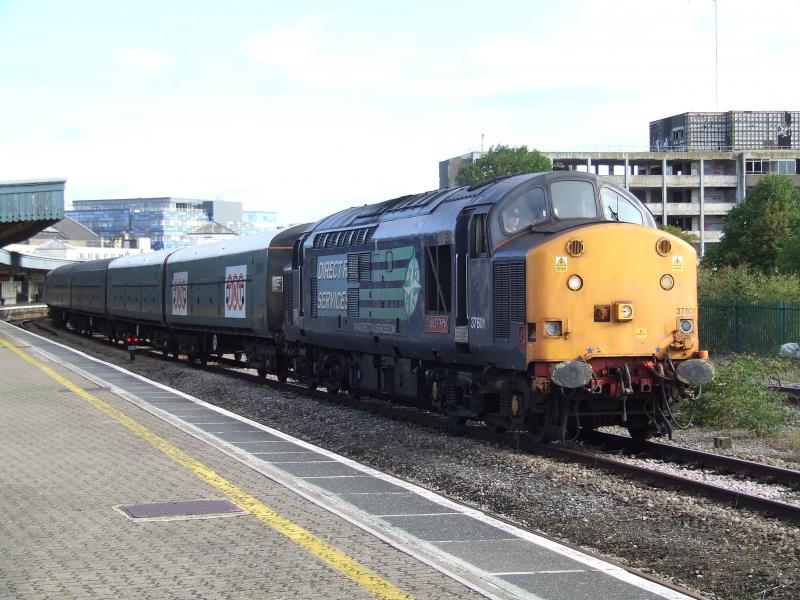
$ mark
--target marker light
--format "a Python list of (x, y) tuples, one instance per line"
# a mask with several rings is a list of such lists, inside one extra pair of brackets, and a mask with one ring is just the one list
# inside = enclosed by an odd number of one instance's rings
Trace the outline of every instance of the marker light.
[(688, 334), (693, 332), (694, 328), (694, 324), (692, 319), (681, 319), (679, 325), (681, 332)]
[(660, 283), (661, 287), (665, 290), (671, 290), (674, 285), (674, 279), (670, 274), (665, 274), (660, 278)]

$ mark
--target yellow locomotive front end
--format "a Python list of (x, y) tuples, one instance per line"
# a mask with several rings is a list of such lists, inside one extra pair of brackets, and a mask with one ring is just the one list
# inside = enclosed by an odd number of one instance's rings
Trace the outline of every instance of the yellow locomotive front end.
[(642, 438), (671, 432), (671, 405), (683, 395), (690, 395), (713, 378), (713, 370), (699, 344), (697, 316), (696, 253), (689, 244), (660, 230), (627, 223), (603, 222), (566, 230), (531, 248), (527, 254), (527, 332), (526, 355), (536, 396), (558, 407), (559, 419), (550, 414), (534, 415), (533, 421), (549, 427), (557, 421), (563, 429), (616, 424), (626, 426), (633, 436)]

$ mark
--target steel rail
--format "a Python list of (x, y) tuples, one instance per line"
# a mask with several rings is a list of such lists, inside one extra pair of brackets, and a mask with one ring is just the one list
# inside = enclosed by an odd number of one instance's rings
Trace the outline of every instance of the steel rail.
[(638, 442), (628, 437), (595, 431), (583, 432), (580, 438), (594, 444), (598, 444), (608, 448), (660, 458), (668, 458), (674, 461), (707, 467), (723, 472), (783, 484), (794, 487), (800, 488), (800, 471), (699, 450), (650, 441)]

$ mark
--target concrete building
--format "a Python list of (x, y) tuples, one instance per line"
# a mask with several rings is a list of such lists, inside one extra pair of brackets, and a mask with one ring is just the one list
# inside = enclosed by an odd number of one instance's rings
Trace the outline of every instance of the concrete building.
[(471, 164), (485, 153), (481, 151), (469, 151), (462, 155), (439, 162), (439, 189), (456, 186), (456, 177), (461, 167)]

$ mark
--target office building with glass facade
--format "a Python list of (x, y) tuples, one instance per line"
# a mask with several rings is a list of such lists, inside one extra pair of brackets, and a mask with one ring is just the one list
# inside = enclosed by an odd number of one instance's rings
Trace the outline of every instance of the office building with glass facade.
[(73, 201), (73, 210), (66, 211), (67, 215), (92, 230), (103, 238), (104, 244), (111, 245), (120, 240), (133, 239), (143, 237), (150, 238), (153, 250), (179, 248), (187, 245), (186, 233), (214, 219), (214, 212), (218, 211), (235, 220), (241, 213), (241, 204), (221, 201), (211, 201), (165, 197), (158, 198), (142, 198), (77, 200)]
[(253, 235), (267, 231), (275, 230), (278, 226), (277, 219), (277, 213), (273, 211), (263, 211), (243, 210), (241, 214), (241, 223), (239, 229), (240, 235), (245, 236)]

